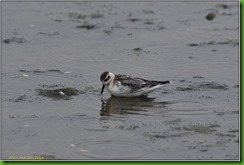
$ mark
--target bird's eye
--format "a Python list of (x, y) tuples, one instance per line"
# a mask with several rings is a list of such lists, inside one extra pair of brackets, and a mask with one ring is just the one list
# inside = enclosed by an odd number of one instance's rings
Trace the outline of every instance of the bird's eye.
[(104, 81), (106, 82), (110, 77), (109, 75)]

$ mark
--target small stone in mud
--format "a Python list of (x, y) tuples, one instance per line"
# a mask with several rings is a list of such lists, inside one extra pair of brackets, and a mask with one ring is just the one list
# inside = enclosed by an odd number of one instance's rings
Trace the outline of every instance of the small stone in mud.
[(39, 95), (52, 98), (57, 99), (68, 99), (72, 96), (77, 95), (79, 94), (79, 90), (78, 90), (74, 88), (61, 88), (57, 89), (36, 89), (36, 91), (37, 91)]
[(213, 12), (211, 12), (209, 13), (204, 17), (209, 21), (212, 21), (216, 16), (217, 15)]

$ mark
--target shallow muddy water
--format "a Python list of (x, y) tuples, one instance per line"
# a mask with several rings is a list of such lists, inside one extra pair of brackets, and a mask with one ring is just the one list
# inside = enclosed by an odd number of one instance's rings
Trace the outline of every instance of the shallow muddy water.
[[(239, 63), (239, 52), (238, 19), (239, 11), (238, 2), (106, 2), (2, 2), (2, 151), (2, 159), (25, 159), (106, 160), (201, 160), (239, 160), (239, 81), (238, 77)], [(134, 98), (125, 98), (111, 97), (107, 90), (100, 96), (102, 85), (99, 78), (101, 73), (106, 70), (116, 73), (156, 80), (171, 80), (173, 83), (142, 97)]]

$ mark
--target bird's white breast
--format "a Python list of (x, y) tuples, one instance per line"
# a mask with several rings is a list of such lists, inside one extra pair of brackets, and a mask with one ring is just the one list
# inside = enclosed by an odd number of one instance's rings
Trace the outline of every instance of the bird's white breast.
[(131, 92), (131, 90), (128, 86), (124, 86), (120, 83), (122, 82), (117, 81), (117, 82), (108, 86), (108, 91), (109, 89), (110, 93), (116, 96), (122, 96)]

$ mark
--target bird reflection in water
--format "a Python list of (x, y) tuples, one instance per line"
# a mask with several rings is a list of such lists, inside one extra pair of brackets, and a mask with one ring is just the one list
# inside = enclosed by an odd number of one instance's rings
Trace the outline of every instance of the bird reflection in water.
[(111, 96), (110, 98), (104, 100), (104, 99), (101, 100), (102, 102), (100, 114), (102, 116), (122, 115), (133, 114), (143, 115), (147, 115), (147, 112), (153, 109), (158, 108), (166, 108), (168, 103), (169, 102), (154, 102), (155, 98), (149, 98), (148, 96), (144, 96), (132, 98), (120, 97)]

